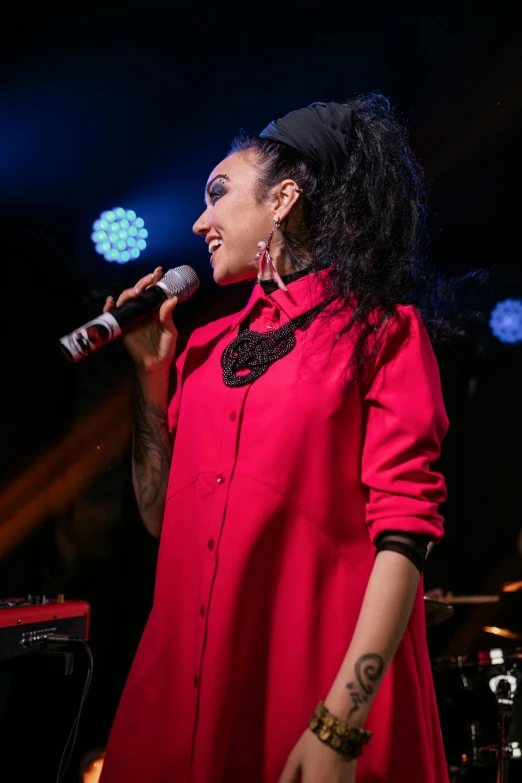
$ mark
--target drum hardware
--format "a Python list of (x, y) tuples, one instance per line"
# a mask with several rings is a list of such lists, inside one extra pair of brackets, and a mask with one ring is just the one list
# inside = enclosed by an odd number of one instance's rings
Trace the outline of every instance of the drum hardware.
[(447, 604), (440, 600), (431, 598), (424, 596), (424, 600), (426, 625), (431, 627), (432, 626), (443, 622), (453, 616), (454, 610), (452, 606)]
[(513, 749), (507, 745), (507, 737), (511, 722), (514, 697), (517, 691), (517, 679), (511, 675), (494, 677), (489, 681), (489, 685), (496, 698), (498, 721), (498, 772), (497, 779), (498, 783), (507, 783), (508, 779), (508, 771), (506, 760), (513, 757)]
[(444, 658), (433, 661), (433, 671), (445, 750), (452, 780), (457, 781), (461, 780), (494, 783), (513, 783), (520, 778), (519, 762), (522, 758), (522, 687), (522, 647), (512, 649), (495, 648), (475, 654)]
[[(470, 783), (514, 783), (522, 778), (522, 646), (509, 649), (495, 648), (473, 654), (442, 658), (434, 661), (432, 666), (445, 750), (451, 779), (455, 783), (465, 780)], [(427, 626), (442, 622), (454, 614), (456, 605), (498, 604), (504, 594), (522, 591), (522, 581), (502, 583), (498, 595), (439, 596), (432, 598), (425, 596)], [(520, 644), (522, 632), (515, 628), (485, 625), (481, 630), (498, 638), (498, 645), (503, 638)], [(442, 616), (441, 605), (453, 610), (447, 617)], [(435, 601), (438, 606), (430, 605)]]

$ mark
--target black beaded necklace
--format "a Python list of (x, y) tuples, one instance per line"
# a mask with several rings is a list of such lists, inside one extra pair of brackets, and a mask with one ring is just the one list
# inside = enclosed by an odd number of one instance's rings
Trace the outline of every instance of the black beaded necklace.
[[(295, 330), (308, 326), (318, 313), (334, 301), (336, 297), (332, 297), (288, 322), (278, 329), (270, 332), (262, 333), (253, 332), (249, 329), (250, 317), (245, 319), (240, 325), (239, 333), (224, 350), (221, 361), (223, 373), (223, 382), (230, 387), (240, 387), (251, 383), (267, 372), (270, 365), (282, 358), (292, 351), (296, 344)], [(247, 370), (249, 374), (241, 375), (236, 373)]]

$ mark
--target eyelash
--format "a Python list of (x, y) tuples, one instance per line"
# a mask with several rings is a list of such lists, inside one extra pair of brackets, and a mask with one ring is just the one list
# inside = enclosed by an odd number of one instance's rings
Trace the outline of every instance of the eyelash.
[(209, 194), (209, 199), (213, 207), (215, 204), (215, 200), (221, 197), (226, 194), (226, 189), (219, 185), (214, 187), (212, 191)]

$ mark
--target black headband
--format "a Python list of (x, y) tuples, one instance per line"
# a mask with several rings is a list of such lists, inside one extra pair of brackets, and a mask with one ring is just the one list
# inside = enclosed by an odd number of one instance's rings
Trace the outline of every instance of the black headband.
[(260, 138), (268, 138), (288, 145), (330, 171), (335, 171), (348, 154), (350, 147), (350, 138), (353, 122), (353, 111), (344, 104), (316, 102), (305, 108), (294, 111), (280, 119), (272, 122), (260, 133)]

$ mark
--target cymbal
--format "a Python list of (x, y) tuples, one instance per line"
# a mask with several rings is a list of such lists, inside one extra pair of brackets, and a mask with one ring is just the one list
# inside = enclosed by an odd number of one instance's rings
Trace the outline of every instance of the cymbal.
[(448, 619), (454, 614), (454, 610), (452, 606), (448, 605), (442, 601), (424, 596), (425, 614), (427, 626), (432, 626), (443, 622)]
[(518, 640), (522, 639), (522, 634), (509, 629), (501, 628), (494, 626), (483, 626), (482, 631), (489, 633), (509, 639)]

